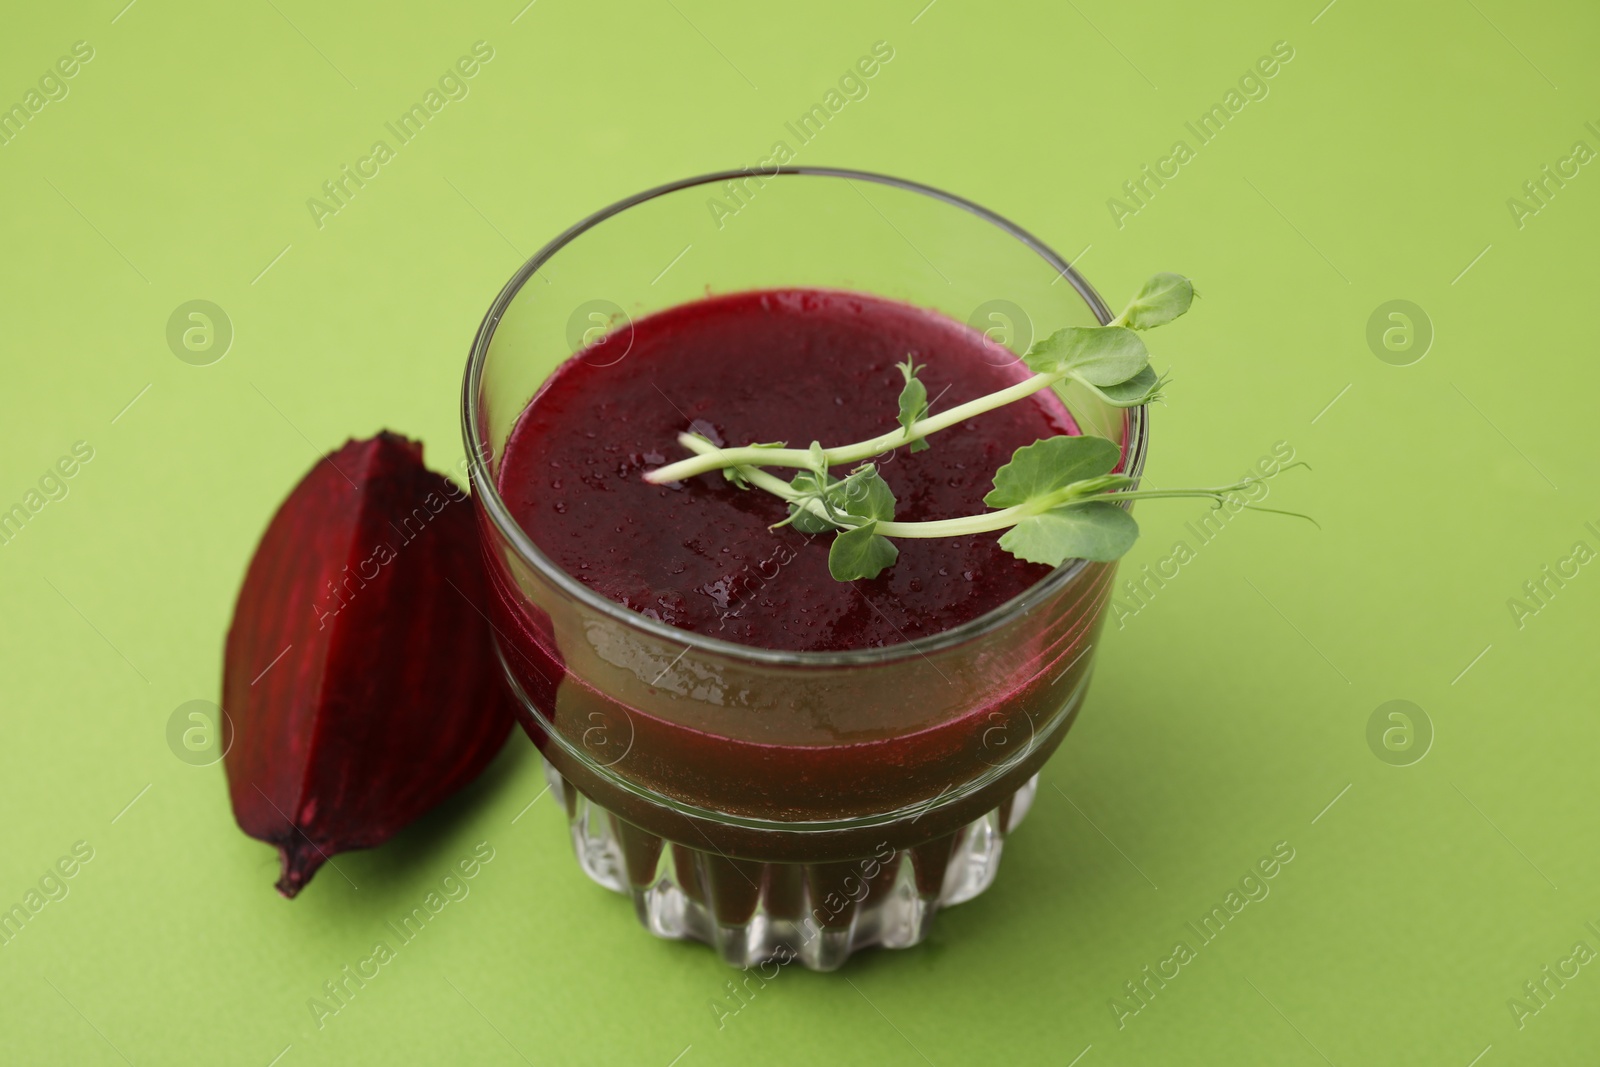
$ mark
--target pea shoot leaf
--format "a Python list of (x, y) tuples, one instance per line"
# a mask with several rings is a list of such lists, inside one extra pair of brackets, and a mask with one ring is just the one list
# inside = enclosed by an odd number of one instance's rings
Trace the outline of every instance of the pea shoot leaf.
[(1191, 281), (1181, 275), (1164, 272), (1149, 277), (1121, 317), (1129, 327), (1139, 330), (1148, 329), (1168, 323), (1187, 312), (1195, 295)]
[(1105, 562), (1117, 560), (1132, 547), (1138, 536), (1138, 524), (1124, 508), (1103, 499), (1068, 504), (1024, 519), (1005, 532), (999, 539), (1000, 546), (1013, 555), (1026, 561), (1054, 566), (1075, 558)]
[[(800, 471), (789, 485), (804, 496), (789, 503), (790, 523), (799, 531), (810, 534), (846, 529), (867, 522), (893, 519), (896, 501), (891, 489), (871, 464), (859, 468), (842, 480), (812, 471)], [(827, 518), (805, 505), (811, 499), (820, 502), (830, 514)]]
[(1121, 452), (1117, 445), (1103, 437), (1062, 435), (1043, 439), (1017, 449), (1010, 461), (996, 471), (993, 488), (984, 498), (984, 503), (995, 508), (1010, 507), (1036, 501), (1073, 483), (1108, 474), (1117, 465)]
[(1148, 351), (1139, 335), (1126, 327), (1107, 326), (1103, 327), (1069, 327), (1059, 330), (1033, 345), (1023, 359), (1034, 372), (1046, 373), (1063, 371), (1093, 386), (1115, 385), (1133, 378), (1148, 365)]
[(869, 522), (863, 525), (841, 533), (835, 538), (830, 548), (828, 561), (830, 573), (835, 580), (846, 581), (875, 578), (884, 570), (893, 565), (898, 556), (898, 550), (890, 540), (875, 533), (876, 522)]
[[(917, 366), (909, 354), (905, 362), (897, 365), (906, 380), (898, 399), (899, 410), (897, 420), (908, 433), (916, 422), (925, 416), (929, 407), (926, 386), (917, 377), (920, 370), (926, 368)], [(929, 446), (925, 438), (918, 438), (910, 443), (909, 450), (913, 453), (926, 450)]]
[(891, 489), (874, 467), (868, 464), (857, 469), (844, 479), (831, 485), (826, 493), (828, 503), (834, 508), (860, 520), (893, 520), (896, 500)]
[(793, 489), (805, 495), (800, 501), (791, 501), (788, 505), (790, 516), (789, 522), (797, 531), (807, 534), (817, 534), (841, 528), (835, 523), (804, 506), (805, 499), (820, 499), (823, 489), (836, 481), (825, 472), (821, 474), (808, 470), (803, 470), (795, 475), (790, 484)]
[(1165, 379), (1160, 377), (1147, 365), (1144, 369), (1127, 381), (1108, 386), (1085, 385), (1109, 405), (1120, 408), (1137, 407), (1161, 398)]

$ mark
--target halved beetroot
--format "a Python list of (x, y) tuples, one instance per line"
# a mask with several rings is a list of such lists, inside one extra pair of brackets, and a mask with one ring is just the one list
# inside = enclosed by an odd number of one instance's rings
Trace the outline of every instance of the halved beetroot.
[(476, 777), (500, 749), (513, 723), (510, 701), (491, 648), (487, 609), (489, 601), (469, 496), (451, 480), (425, 469), (421, 444), (385, 431), (371, 440), (353, 441), (315, 465), (275, 514), (248, 568), (226, 644), (222, 703), (232, 729), (224, 759), (235, 817), (245, 833), (278, 846), (283, 861), (279, 892), (292, 898), (330, 856), (345, 850), (377, 846)]

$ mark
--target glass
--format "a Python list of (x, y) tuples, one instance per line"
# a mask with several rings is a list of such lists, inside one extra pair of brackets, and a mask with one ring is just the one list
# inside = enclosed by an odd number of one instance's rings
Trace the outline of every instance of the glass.
[[(787, 652), (740, 645), (670, 627), (600, 597), (556, 567), (514, 522), (496, 489), (501, 451), (522, 411), (545, 378), (575, 351), (594, 344), (590, 358), (626, 359), (635, 317), (711, 294), (782, 286), (864, 291), (938, 311), (987, 331), (995, 359), (1014, 360), (1039, 333), (1109, 321), (1111, 313), (1093, 290), (1061, 257), (1026, 232), (978, 205), (916, 183), (868, 173), (815, 167), (711, 174), (646, 191), (586, 218), (536, 253), (499, 293), (475, 338), (463, 386), (464, 431), (492, 589), (495, 639), (525, 727), (541, 751), (553, 791), (565, 805), (578, 861), (595, 882), (633, 897), (640, 920), (657, 936), (704, 940), (736, 967), (772, 959), (832, 970), (861, 946), (905, 947), (922, 941), (938, 908), (973, 898), (992, 882), (1003, 843), (1032, 802), (1039, 768), (1061, 742), (1081, 705), (1115, 565), (1069, 561), (1021, 595), (976, 620), (914, 643), (842, 652)], [(1061, 394), (1081, 426), (1122, 444), (1124, 470), (1137, 477), (1145, 459), (1147, 413), (1109, 408), (1074, 386)]]

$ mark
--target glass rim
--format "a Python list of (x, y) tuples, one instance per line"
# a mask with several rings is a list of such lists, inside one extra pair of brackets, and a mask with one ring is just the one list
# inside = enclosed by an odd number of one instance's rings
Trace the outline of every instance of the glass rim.
[[(927, 196), (977, 216), (1024, 244), (1071, 284), (1102, 325), (1111, 322), (1112, 312), (1092, 286), (1060, 255), (1024, 228), (970, 200), (919, 182), (867, 171), (817, 166), (754, 168), (713, 172), (655, 186), (613, 203), (580, 220), (540, 248), (513, 275), (493, 301), (474, 336), (463, 377), (461, 418), (471, 489), (497, 532), (513, 547), (522, 560), (567, 596), (614, 620), (694, 650), (767, 665), (806, 667), (841, 667), (880, 664), (941, 651), (993, 631), (1074, 580), (1089, 564), (1083, 559), (1068, 560), (1014, 598), (965, 623), (924, 637), (879, 647), (821, 652), (763, 648), (700, 634), (647, 617), (589, 589), (546, 556), (511, 515), (490, 474), (484, 457), (489, 454), (479, 413), (478, 397), (491, 341), (504, 312), (536, 272), (579, 235), (635, 206), (683, 189), (740, 178), (814, 176), (865, 181)], [(1141, 476), (1148, 445), (1148, 409), (1126, 409), (1125, 471), (1136, 480)]]

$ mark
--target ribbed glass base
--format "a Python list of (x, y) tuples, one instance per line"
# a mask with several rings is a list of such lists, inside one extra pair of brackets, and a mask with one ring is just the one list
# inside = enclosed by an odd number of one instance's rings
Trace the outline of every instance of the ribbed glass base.
[(994, 810), (953, 833), (909, 849), (882, 848), (874, 855), (839, 862), (793, 863), (747, 861), (665, 840), (631, 825), (576, 791), (547, 760), (543, 765), (553, 792), (566, 806), (575, 853), (583, 870), (599, 885), (632, 896), (640, 922), (658, 937), (697, 940), (713, 946), (726, 962), (741, 969), (769, 960), (798, 961), (811, 970), (836, 970), (855, 950), (872, 946), (906, 948), (925, 940), (937, 909), (971, 900), (989, 886), (996, 874), (1005, 835), (1016, 828), (1031, 806), (1037, 787), (1037, 774)]

